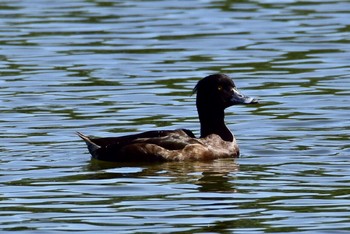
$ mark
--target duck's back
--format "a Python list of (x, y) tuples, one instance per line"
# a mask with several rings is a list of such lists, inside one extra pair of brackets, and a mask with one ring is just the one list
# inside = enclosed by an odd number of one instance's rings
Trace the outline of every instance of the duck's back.
[(97, 159), (107, 161), (123, 162), (142, 161), (172, 161), (195, 160), (209, 160), (217, 158), (232, 157), (238, 157), (239, 154), (238, 147), (235, 140), (232, 142), (223, 141), (220, 136), (213, 134), (206, 137), (197, 139), (191, 131), (184, 129), (179, 130), (161, 131), (151, 131), (143, 133), (120, 137), (100, 138), (91, 139), (83, 134), (78, 133), (81, 138), (85, 141), (92, 156)]

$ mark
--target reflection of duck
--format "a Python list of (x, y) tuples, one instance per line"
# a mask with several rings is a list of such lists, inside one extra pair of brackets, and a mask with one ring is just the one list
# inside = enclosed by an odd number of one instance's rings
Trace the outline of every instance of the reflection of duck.
[[(141, 183), (143, 183), (149, 179), (156, 182), (149, 178), (161, 176), (161, 180), (157, 182), (159, 186), (173, 184), (180, 185), (195, 185), (195, 187), (191, 187), (193, 191), (206, 192), (232, 193), (237, 191), (235, 187), (235, 175), (239, 170), (239, 166), (236, 161), (228, 158), (211, 161), (193, 161), (185, 163), (179, 163), (174, 161), (159, 163), (151, 163), (147, 162), (134, 164), (134, 162), (114, 163), (96, 160), (91, 160), (85, 169), (89, 172), (86, 176), (88, 180), (97, 180), (101, 179), (106, 180), (112, 179), (125, 178), (121, 181), (133, 181), (136, 185), (139, 178)], [(89, 173), (93, 171), (97, 173)]]
[(234, 137), (225, 124), (224, 119), (224, 109), (232, 105), (257, 103), (257, 100), (240, 94), (232, 80), (227, 76), (223, 74), (215, 74), (206, 77), (199, 81), (194, 90), (197, 94), (196, 104), (201, 126), (201, 138), (196, 138), (192, 132), (186, 129), (172, 130), (150, 131), (138, 134), (117, 137), (97, 138), (89, 138), (81, 133), (77, 133), (86, 143), (93, 158), (105, 161), (127, 162), (130, 161), (171, 161), (194, 160), (209, 160), (218, 158), (235, 157), (239, 157), (239, 151), (238, 146)]

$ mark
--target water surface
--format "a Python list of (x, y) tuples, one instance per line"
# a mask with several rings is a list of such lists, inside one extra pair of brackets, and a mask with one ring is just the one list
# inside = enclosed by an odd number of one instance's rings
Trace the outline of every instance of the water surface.
[[(104, 1), (92, 0), (62, 1), (27, 0), (23, 1), (1, 1), (0, 6), (0, 115), (1, 141), (0, 230), (28, 233), (70, 232), (153, 233), (322, 233), (350, 231), (349, 107), (348, 98), (350, 91), (350, 48), (349, 44), (350, 6), (349, 1), (208, 1)], [(85, 146), (75, 135), (75, 130), (97, 136), (113, 136), (155, 129), (188, 128), (199, 134), (199, 127), (192, 88), (201, 77), (218, 72), (226, 73), (233, 77), (237, 86), (247, 95), (259, 97), (261, 105), (232, 107), (227, 111), (226, 122), (239, 141), (242, 157), (237, 160), (225, 159), (204, 163), (198, 162), (128, 165), (91, 161)]]

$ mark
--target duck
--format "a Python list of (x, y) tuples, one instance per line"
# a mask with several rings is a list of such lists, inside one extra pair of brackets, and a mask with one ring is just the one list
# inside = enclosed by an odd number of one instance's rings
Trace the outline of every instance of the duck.
[(79, 132), (76, 133), (86, 143), (88, 150), (93, 158), (101, 161), (118, 162), (139, 162), (172, 161), (204, 161), (213, 160), (221, 158), (238, 158), (240, 153), (236, 139), (225, 123), (225, 109), (231, 106), (242, 104), (257, 104), (258, 100), (254, 98), (243, 95), (237, 88), (234, 82), (228, 75), (219, 73), (209, 75), (199, 80), (193, 90), (196, 95), (196, 104), (200, 125), (200, 137), (196, 137), (192, 131), (187, 129), (163, 130), (154, 130), (123, 136), (95, 138), (89, 137)]

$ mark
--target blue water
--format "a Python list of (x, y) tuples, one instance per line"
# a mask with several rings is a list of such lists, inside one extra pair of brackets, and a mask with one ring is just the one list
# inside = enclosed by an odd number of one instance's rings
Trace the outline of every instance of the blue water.
[[(4, 232), (43, 233), (69, 232), (90, 233), (102, 232), (117, 233), (343, 233), (350, 232), (349, 165), (350, 143), (349, 99), (350, 89), (350, 48), (349, 43), (350, 1), (208, 1), (83, 1), (5, 0), (0, 3), (0, 145), (0, 230)], [(238, 140), (242, 155), (238, 160), (225, 159), (209, 162), (179, 162), (148, 165), (115, 164), (92, 161), (83, 142), (75, 135), (75, 131), (96, 136), (114, 136), (156, 129), (188, 128), (199, 134), (199, 127), (192, 88), (200, 78), (218, 72), (229, 74), (243, 93), (261, 99), (259, 106), (238, 106), (227, 109), (226, 122)]]

